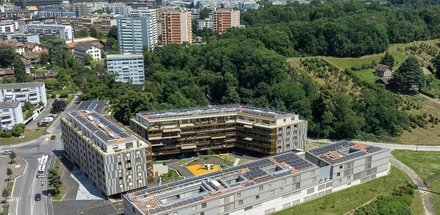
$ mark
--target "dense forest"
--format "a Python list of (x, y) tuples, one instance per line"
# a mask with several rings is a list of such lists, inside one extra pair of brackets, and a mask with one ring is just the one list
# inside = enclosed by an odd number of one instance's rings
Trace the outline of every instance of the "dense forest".
[[(241, 15), (246, 28), (234, 29), (209, 41), (205, 46), (171, 45), (144, 52), (146, 76), (146, 85), (140, 86), (115, 82), (102, 65), (92, 64), (91, 69), (84, 67), (81, 62), (72, 59), (71, 54), (62, 42), (52, 39), (44, 43), (50, 52), (49, 61), (64, 71), (58, 81), (71, 82), (82, 92), (83, 99), (108, 99), (111, 103), (114, 117), (124, 124), (139, 111), (201, 106), (212, 104), (241, 103), (299, 113), (301, 117), (309, 121), (309, 135), (334, 138), (348, 138), (361, 137), (378, 138), (398, 135), (404, 129), (409, 129), (412, 122), (409, 116), (403, 112), (401, 102), (398, 97), (384, 89), (358, 80), (345, 71), (341, 71), (319, 60), (304, 61), (301, 68), (294, 68), (286, 61), (286, 57), (300, 55), (320, 55), (353, 56), (383, 52), (390, 43), (402, 42), (437, 37), (440, 33), (440, 7), (435, 5), (426, 6), (407, 3), (396, 5), (367, 4), (356, 1), (335, 1), (323, 3), (313, 3), (309, 5), (297, 5), (277, 6), (265, 5), (259, 10), (251, 10)], [(321, 83), (310, 74), (312, 70), (318, 75), (331, 76), (335, 83)], [(114, 38), (114, 32), (106, 36)]]

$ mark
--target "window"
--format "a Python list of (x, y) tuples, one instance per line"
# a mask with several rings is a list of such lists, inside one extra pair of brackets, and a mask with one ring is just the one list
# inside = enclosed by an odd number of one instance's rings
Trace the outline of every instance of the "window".
[(241, 205), (243, 204), (243, 200), (239, 200), (238, 204)]
[(341, 165), (340, 164), (339, 169), (343, 169), (343, 165)]
[(241, 197), (241, 193), (237, 193), (237, 198), (240, 198)]
[(259, 195), (255, 195), (257, 196), (254, 198), (258, 200), (259, 199)]
[(193, 206), (192, 209), (192, 211), (196, 211), (197, 210), (197, 206)]
[(202, 208), (206, 208), (207, 206), (207, 204), (206, 203), (202, 203)]
[(312, 180), (314, 182), (316, 182), (316, 177), (313, 177)]
[(340, 174), (342, 173), (337, 173), (337, 177), (340, 177)]
[(310, 194), (314, 192), (314, 188), (311, 188), (307, 190), (307, 194)]
[(259, 191), (262, 191), (263, 190), (263, 186), (259, 186)]

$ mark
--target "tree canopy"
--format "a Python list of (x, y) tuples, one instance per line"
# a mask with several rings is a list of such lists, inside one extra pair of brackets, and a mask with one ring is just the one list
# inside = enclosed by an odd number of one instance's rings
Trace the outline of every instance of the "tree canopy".
[(397, 71), (394, 76), (395, 84), (398, 90), (405, 92), (409, 92), (414, 90), (418, 91), (417, 90), (425, 86), (426, 82), (426, 79), (422, 71), (421, 66), (418, 60), (415, 56), (410, 56), (404, 61)]

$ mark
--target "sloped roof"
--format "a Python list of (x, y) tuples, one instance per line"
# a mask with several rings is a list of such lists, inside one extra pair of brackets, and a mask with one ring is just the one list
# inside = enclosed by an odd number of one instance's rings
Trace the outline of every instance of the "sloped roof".
[(376, 67), (376, 71), (383, 72), (388, 71), (386, 70), (390, 70), (390, 67), (387, 65), (380, 64)]

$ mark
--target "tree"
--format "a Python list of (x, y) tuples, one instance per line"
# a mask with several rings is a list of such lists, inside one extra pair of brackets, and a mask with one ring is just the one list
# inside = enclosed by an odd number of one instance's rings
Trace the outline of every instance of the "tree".
[(117, 26), (112, 26), (107, 35), (108, 38), (113, 38), (114, 40), (118, 40), (118, 31)]
[(440, 79), (440, 54), (439, 54), (433, 58), (432, 61), (433, 66), (435, 70), (435, 77), (436, 75), (437, 79)]
[(91, 63), (93, 60), (92, 56), (89, 54), (85, 54), (84, 57), (83, 61), (84, 59), (84, 65), (89, 66), (91, 65)]
[(426, 82), (426, 78), (423, 73), (419, 62), (415, 56), (409, 56), (403, 63), (399, 68), (395, 74), (394, 77), (395, 84), (398, 90), (404, 92), (417, 91), (421, 88), (425, 86)]
[(12, 169), (11, 168), (7, 168), (7, 169), (6, 173), (9, 178), (10, 179), (13, 173)]
[(42, 65), (46, 65), (48, 62), (48, 55), (46, 53), (42, 53), (40, 56), (40, 64)]
[(50, 112), (56, 114), (54, 113), (59, 113), (64, 110), (65, 107), (67, 106), (66, 101), (62, 100), (55, 100), (52, 105), (52, 108)]
[(13, 150), (9, 156), (10, 160), (14, 160), (16, 157), (16, 155), (14, 151)]
[(394, 57), (387, 51), (382, 59), (381, 58), (380, 64), (387, 65), (391, 68), (394, 66)]
[(11, 48), (6, 46), (0, 45), (0, 66), (1, 68), (5, 68), (11, 66), (13, 62), (16, 55), (15, 50)]
[(25, 66), (23, 62), (19, 56), (17, 54), (14, 58), (13, 62), (14, 72), (14, 76), (16, 80), (16, 82), (26, 82), (26, 78), (27, 78)]
[(8, 195), (10, 195), (8, 190), (6, 189), (4, 189), (2, 193), (2, 197), (6, 198), (10, 196)]
[(89, 29), (79, 29), (79, 30), (75, 32), (75, 37), (79, 38), (88, 37), (90, 34), (88, 30)]

